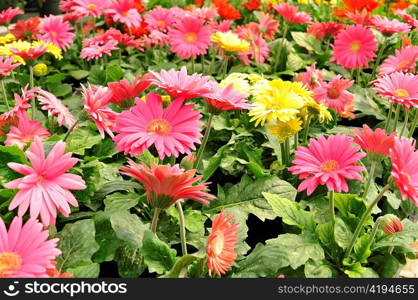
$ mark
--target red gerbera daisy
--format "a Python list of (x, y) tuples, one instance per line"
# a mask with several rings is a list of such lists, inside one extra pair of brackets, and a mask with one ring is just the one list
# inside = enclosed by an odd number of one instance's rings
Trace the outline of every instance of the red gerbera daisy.
[(16, 38), (18, 40), (27, 40), (31, 41), (37, 38), (37, 34), (39, 33), (41, 20), (39, 17), (32, 17), (26, 20), (18, 20), (14, 27), (10, 31)]
[(374, 159), (379, 158), (379, 159), (389, 155), (389, 151), (394, 145), (394, 139), (396, 135), (396, 131), (389, 135), (387, 135), (385, 130), (378, 128), (374, 131), (368, 126), (365, 123), (363, 126), (363, 130), (355, 129), (354, 132), (355, 132), (354, 141), (356, 143)]

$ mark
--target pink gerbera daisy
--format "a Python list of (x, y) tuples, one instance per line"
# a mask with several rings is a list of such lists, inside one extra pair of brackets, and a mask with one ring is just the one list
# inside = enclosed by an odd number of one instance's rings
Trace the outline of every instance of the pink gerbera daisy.
[(91, 16), (96, 18), (101, 16), (100, 15), (108, 8), (109, 4), (109, 0), (73, 0), (74, 5), (71, 8), (72, 10), (82, 16)]
[(327, 107), (335, 109), (338, 114), (340, 114), (344, 111), (347, 104), (352, 102), (355, 96), (346, 89), (350, 88), (354, 84), (353, 80), (342, 79), (341, 75), (337, 75), (331, 82), (327, 82), (323, 81), (320, 86), (316, 87), (313, 91), (313, 98), (319, 103), (324, 103)]
[(94, 44), (84, 48), (82, 50), (80, 53), (80, 57), (88, 60), (95, 59), (101, 58), (103, 55), (107, 55), (111, 56), (111, 51), (114, 50), (118, 49), (117, 47), (118, 43), (117, 41), (112, 39), (107, 41), (103, 44)]
[(34, 138), (45, 139), (51, 135), (46, 128), (42, 128), (42, 123), (38, 121), (34, 120), (29, 120), (29, 119), (26, 113), (23, 113), (19, 119), (18, 126), (11, 127), (6, 140), (4, 144), (8, 146), (11, 145), (15, 145), (21, 149), (24, 149), (27, 144), (32, 142), (36, 139)]
[(15, 16), (19, 15), (24, 14), (24, 12), (18, 8), (14, 8), (10, 7), (0, 12), (0, 24), (6, 23), (10, 23)]
[(387, 135), (385, 130), (378, 128), (374, 131), (368, 126), (364, 124), (363, 126), (363, 130), (355, 129), (354, 131), (355, 135), (354, 138), (354, 142), (356, 143), (374, 159), (377, 158), (383, 158), (389, 155), (389, 151), (394, 145), (394, 139), (396, 135), (396, 131), (389, 135)]
[(418, 46), (408, 46), (402, 48), (399, 50), (395, 50), (395, 55), (387, 57), (382, 64), (379, 69), (379, 75), (389, 74), (400, 71), (401, 72), (410, 72), (415, 73), (415, 64), (418, 59)]
[(411, 27), (418, 28), (418, 19), (416, 19), (411, 16), (403, 10), (398, 10), (394, 13), (396, 14), (402, 18), (406, 23), (408, 23)]
[(214, 219), (212, 223), (212, 229), (207, 242), (207, 254), (208, 258), (207, 265), (209, 272), (209, 276), (213, 270), (218, 276), (226, 273), (231, 267), (237, 256), (235, 249), (237, 247), (238, 235), (237, 235), (239, 223), (232, 224), (234, 217), (224, 213), (223, 209)]
[(13, 64), (14, 59), (13, 57), (3, 58), (3, 56), (0, 56), (0, 76), (2, 76), (4, 77), (9, 75), (11, 71), (21, 65), (20, 63)]
[(390, 20), (386, 17), (383, 17), (379, 15), (375, 15), (372, 20), (373, 26), (384, 34), (385, 34), (389, 35), (395, 33), (407, 33), (410, 31), (411, 27), (407, 24), (400, 22), (396, 19)]
[(273, 9), (283, 17), (283, 18), (291, 23), (296, 24), (306, 24), (311, 22), (311, 15), (307, 13), (302, 12), (298, 12), (298, 7), (292, 5), (284, 2), (283, 2), (273, 6)]
[(168, 35), (170, 42), (171, 47), (171, 51), (175, 52), (178, 56), (184, 59), (195, 58), (199, 55), (206, 54), (208, 48), (211, 43), (211, 38), (210, 40), (211, 33), (210, 29), (203, 25), (205, 20), (192, 17), (186, 17), (181, 20), (175, 23), (174, 28), (169, 30)]
[(189, 99), (199, 97), (211, 91), (209, 84), (210, 80), (209, 76), (203, 76), (197, 73), (190, 75), (187, 74), (187, 70), (184, 65), (179, 72), (173, 69), (169, 70), (170, 71), (163, 70), (159, 73), (153, 71), (149, 71), (155, 78), (150, 81), (160, 89), (165, 91), (174, 98), (178, 98), (181, 97), (185, 99)]
[(144, 19), (150, 31), (155, 30), (163, 31), (167, 31), (171, 26), (174, 23), (175, 19), (173, 15), (170, 11), (170, 10), (165, 8), (159, 7), (158, 7), (151, 10), (144, 15)]
[(57, 116), (57, 121), (60, 127), (65, 124), (69, 129), (73, 126), (76, 121), (75, 117), (73, 115), (65, 105), (53, 94), (41, 89), (37, 90), (37, 98), (41, 105), (41, 110), (47, 110), (49, 115)]
[(47, 45), (35, 45), (37, 46), (33, 46), (28, 49), (19, 48), (11, 48), (10, 51), (13, 55), (20, 56), (23, 60), (27, 61), (26, 62), (35, 60), (45, 53), (46, 53), (48, 49)]
[(43, 226), (35, 219), (31, 218), (24, 225), (21, 217), (16, 217), (12, 220), (8, 231), (2, 218), (0, 218), (0, 278), (33, 278), (48, 277), (47, 270), (54, 267), (53, 261), (62, 253), (57, 247), (58, 239), (56, 238), (48, 240), (49, 230), (43, 230)]
[(298, 187), (299, 192), (306, 190), (309, 196), (314, 192), (318, 185), (326, 185), (328, 189), (338, 192), (348, 192), (348, 187), (346, 179), (364, 181), (359, 172), (366, 171), (362, 166), (357, 166), (357, 162), (367, 155), (363, 152), (359, 152), (360, 146), (353, 146), (353, 139), (349, 136), (337, 135), (327, 137), (319, 136), (317, 140), (311, 139), (308, 147), (298, 147), (295, 154), (294, 166), (288, 169), (294, 174), (298, 174), (300, 179), (304, 179)]
[(322, 71), (316, 69), (316, 63), (315, 63), (310, 66), (306, 68), (306, 72), (298, 74), (296, 77), (297, 80), (301, 82), (312, 91), (317, 87), (318, 87), (323, 84), (323, 79), (324, 75), (320, 72)]
[(376, 57), (375, 51), (377, 50), (377, 42), (371, 30), (365, 26), (359, 25), (350, 25), (338, 34), (334, 43), (333, 48), (331, 61), (336, 61), (340, 65), (346, 68), (354, 69), (359, 68), (368, 67), (368, 62)]
[(225, 88), (221, 88), (217, 83), (214, 83), (212, 92), (207, 94), (204, 96), (206, 101), (210, 106), (210, 107), (216, 111), (225, 111), (237, 109), (250, 109), (251, 105), (247, 103), (247, 97), (250, 95), (245, 94), (233, 89), (233, 83), (228, 84)]
[(18, 216), (23, 216), (30, 206), (30, 216), (35, 219), (40, 215), (42, 222), (45, 226), (55, 225), (56, 211), (59, 210), (64, 216), (68, 217), (71, 212), (69, 204), (74, 206), (78, 206), (78, 202), (69, 190), (81, 190), (86, 188), (85, 183), (79, 175), (65, 173), (70, 169), (78, 162), (78, 159), (71, 157), (73, 153), (65, 153), (65, 143), (61, 141), (57, 142), (49, 153), (47, 157), (45, 157), (44, 147), (40, 139), (36, 139), (27, 152), (25, 153), (32, 166), (9, 162), (8, 166), (15, 171), (25, 176), (4, 184), (6, 188), (19, 190), (8, 207), (10, 211), (18, 207)]
[(342, 24), (335, 22), (316, 22), (311, 25), (307, 28), (307, 33), (315, 36), (317, 40), (321, 40), (324, 38), (333, 38), (338, 35), (338, 33), (342, 31), (344, 29), (345, 25), (346, 24)]
[(27, 108), (31, 108), (31, 104), (29, 104), (29, 101), (36, 96), (35, 92), (40, 88), (27, 89), (29, 85), (26, 85), (22, 90), (22, 96), (16, 93), (14, 94), (15, 104), (13, 108), (9, 111), (3, 114), (6, 119), (11, 118), (16, 116), (19, 117), (24, 113), (26, 112)]
[(388, 98), (390, 101), (399, 103), (405, 105), (405, 108), (408, 109), (412, 106), (417, 107), (418, 105), (418, 76), (412, 74), (399, 72), (397, 72), (387, 75), (385, 75), (374, 82), (374, 90), (378, 92), (382, 96)]
[(107, 106), (110, 102), (112, 98), (112, 92), (106, 87), (99, 86), (91, 88), (92, 87), (87, 88), (82, 85), (82, 94), (84, 101), (84, 108), (88, 114), (91, 119), (93, 119), (97, 127), (102, 138), (104, 138), (106, 132), (109, 136), (114, 137), (113, 132), (112, 132), (115, 127), (118, 114), (108, 107)]
[(119, 22), (128, 26), (129, 27), (139, 27), (142, 21), (141, 16), (135, 6), (134, 0), (112, 0), (109, 7), (106, 11), (113, 19), (114, 22)]
[(392, 169), (391, 174), (402, 196), (402, 199), (410, 198), (418, 208), (418, 152), (415, 148), (415, 141), (411, 139), (401, 138), (395, 138), (394, 148), (390, 149), (390, 154), (392, 165)]
[(203, 124), (198, 120), (203, 116), (198, 112), (193, 110), (194, 104), (184, 105), (182, 99), (176, 99), (169, 104), (165, 110), (163, 107), (163, 102), (160, 95), (151, 93), (147, 95), (145, 103), (141, 100), (137, 99), (137, 104), (129, 111), (124, 111), (118, 116), (116, 125), (115, 132), (120, 133), (114, 139), (118, 151), (124, 151), (125, 154), (135, 155), (139, 155), (145, 150), (154, 145), (161, 159), (167, 156), (173, 156), (178, 157), (179, 153), (185, 153), (190, 154), (191, 150), (195, 150), (194, 142), (199, 145), (201, 136), (200, 129)]
[(74, 36), (73, 29), (69, 22), (64, 20), (62, 16), (55, 16), (51, 15), (51, 16), (43, 18), (40, 25), (40, 34), (39, 38), (45, 42), (50, 42), (54, 44), (58, 47), (64, 50), (68, 49), (72, 43)]
[(260, 11), (258, 15), (259, 23), (259, 28), (263, 38), (270, 40), (274, 40), (274, 35), (279, 32), (278, 25), (279, 27), (279, 23), (278, 21), (274, 19), (274, 16), (267, 13), (261, 12)]

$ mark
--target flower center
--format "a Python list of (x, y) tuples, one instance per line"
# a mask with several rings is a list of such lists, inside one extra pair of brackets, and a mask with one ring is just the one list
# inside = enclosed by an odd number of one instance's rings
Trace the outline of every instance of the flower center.
[(359, 41), (354, 41), (350, 44), (350, 48), (349, 46), (351, 52), (356, 53), (358, 53), (361, 49), (361, 45)]
[(332, 99), (336, 99), (339, 98), (340, 94), (340, 92), (337, 88), (333, 87), (332, 87), (328, 89), (327, 92), (328, 97)]
[(22, 260), (21, 256), (16, 253), (8, 252), (1, 252), (0, 255), (0, 277), (4, 277), (9, 275), (13, 276), (15, 272), (19, 270), (20, 269), (22, 264)]
[(405, 89), (401, 89), (403, 88), (395, 90), (395, 92), (394, 92), (396, 96), (402, 98), (406, 98), (410, 96), (409, 92)]
[(339, 165), (337, 161), (333, 160), (329, 160), (325, 162), (320, 166), (321, 171), (322, 171), (326, 173), (330, 173), (336, 171), (338, 168), (339, 170)]
[(397, 70), (401, 70), (407, 66), (410, 62), (406, 60), (401, 62), (397, 65)]
[(197, 38), (197, 37), (196, 33), (190, 32), (188, 33), (186, 33), (184, 38), (186, 42), (191, 43), (192, 43), (196, 42)]
[(161, 20), (159, 20), (156, 22), (158, 26), (162, 27), (165, 26), (166, 22), (165, 24), (165, 21)]
[(222, 252), (224, 248), (224, 237), (223, 233), (219, 232), (220, 233), (216, 233), (215, 237), (213, 240), (213, 245), (212, 243), (214, 253), (217, 255), (220, 255)]
[(123, 11), (122, 13), (121, 11), (121, 15), (125, 17), (128, 17), (129, 15), (129, 11)]
[(97, 7), (97, 5), (90, 3), (92, 4), (87, 5), (87, 9), (91, 11), (95, 10)]
[(152, 132), (163, 135), (167, 135), (170, 131), (171, 130), (171, 126), (169, 122), (167, 120), (161, 119), (156, 119), (152, 121), (147, 125), (146, 130), (148, 132)]
[(42, 175), (38, 175), (38, 179), (37, 183), (41, 185), (46, 181), (45, 177)]

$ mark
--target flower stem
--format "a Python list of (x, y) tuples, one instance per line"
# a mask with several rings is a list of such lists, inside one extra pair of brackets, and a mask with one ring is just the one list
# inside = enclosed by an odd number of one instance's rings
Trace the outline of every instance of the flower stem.
[(310, 115), (307, 119), (305, 129), (303, 140), (303, 144), (307, 144), (308, 136), (310, 125), (310, 123), (312, 118)]
[(191, 64), (192, 74), (196, 73), (195, 72), (195, 60), (193, 57), (191, 60)]
[(369, 81), (371, 81), (373, 78), (377, 70), (377, 68), (380, 64), (380, 62), (382, 58), (383, 53), (387, 45), (387, 39), (386, 36), (379, 51), (373, 68)]
[(384, 186), (380, 192), (369, 206), (365, 212), (362, 216), (358, 224), (345, 254), (345, 257), (349, 257), (354, 247), (354, 245), (365, 222), (367, 218), (371, 213), (372, 209), (376, 206), (378, 202), (383, 196), (386, 191), (391, 187), (391, 183), (389, 183), (385, 186)]
[(5, 80), (1, 80), (1, 85), (2, 89), (5, 102), (8, 110), (10, 110), (10, 106), (7, 98), (7, 94), (4, 81)]
[(283, 141), (282, 143), (280, 143), (281, 159), (282, 165), (286, 166), (285, 165), (287, 164), (286, 159), (285, 153), (286, 151), (285, 146)]
[(362, 87), (361, 82), (362, 84), (361, 72), (360, 68), (357, 68), (356, 71), (356, 78), (357, 84), (361, 85)]
[[(274, 59), (274, 63), (273, 72), (277, 71), (277, 70), (279, 63), (281, 53), (284, 46), (285, 44), (283, 40), (283, 44), (278, 38), (277, 43), (277, 47), (276, 54)], [(283, 36), (282, 34), (282, 39), (286, 40), (286, 37), (288, 29), (288, 25), (286, 21), (284, 21), (283, 28), (284, 26)]]
[(63, 142), (65, 142), (68, 138), (71, 133), (79, 122), (80, 120), (80, 119), (79, 117), (67, 132), (63, 139)]
[(299, 134), (297, 131), (294, 136), (294, 150), (296, 151), (298, 147), (299, 141)]
[(161, 213), (161, 209), (159, 208), (154, 208), (154, 212), (152, 220), (151, 227), (152, 232), (156, 233), (157, 231), (158, 222), (160, 213)]
[(204, 136), (202, 142), (201, 146), (200, 146), (196, 156), (195, 168), (197, 169), (202, 158), (202, 156), (208, 140), (212, 125), (212, 123), (214, 115), (212, 112), (209, 116)]
[(371, 246), (376, 235), (378, 229), (379, 229), (382, 218), (383, 217), (379, 217), (375, 222), (375, 223), (371, 232), (369, 240), (368, 245)]
[(405, 110), (405, 114), (404, 123), (399, 136), (402, 137), (403, 134), (407, 126), (408, 122), (409, 114), (409, 112), (406, 108)]
[(374, 177), (374, 175), (377, 163), (376, 160), (372, 160), (371, 163), (370, 172), (369, 170), (368, 178), (364, 189), (363, 196), (361, 197), (366, 198), (369, 189), (372, 181), (373, 181)]
[(394, 123), (392, 129), (392, 131), (396, 131), (399, 118), (399, 117), (401, 106), (398, 102), (396, 105), (397, 105), (395, 114), (395, 118)]
[(387, 132), (389, 130), (389, 126), (392, 115), (394, 103), (392, 102), (391, 101), (388, 114), (385, 126), (385, 131)]
[(418, 109), (415, 109), (415, 116), (409, 131), (408, 138), (411, 138), (413, 136), (418, 120)]
[(329, 204), (331, 220), (331, 224), (332, 232), (334, 232), (335, 222), (335, 205), (334, 194), (334, 190), (330, 190), (328, 195), (329, 199)]
[(182, 256), (187, 255), (187, 244), (186, 239), (185, 220), (184, 215), (181, 203), (177, 201), (176, 205), (178, 210), (179, 216), (180, 235), (181, 240)]
[(287, 138), (284, 143), (285, 149), (285, 153), (286, 165), (289, 164), (290, 160), (290, 147), (289, 138)]
[[(32, 89), (34, 86), (34, 75), (32, 63), (28, 65), (29, 71), (29, 80), (30, 88)], [(35, 97), (33, 97), (31, 102), (32, 106), (32, 119), (35, 120), (36, 112), (36, 104)]]
[(224, 79), (225, 78), (227, 74), (228, 64), (228, 59), (229, 58), (225, 57), (223, 62), (222, 69), (222, 79)]
[(205, 75), (205, 60), (204, 55), (201, 55), (201, 71), (202, 75)]

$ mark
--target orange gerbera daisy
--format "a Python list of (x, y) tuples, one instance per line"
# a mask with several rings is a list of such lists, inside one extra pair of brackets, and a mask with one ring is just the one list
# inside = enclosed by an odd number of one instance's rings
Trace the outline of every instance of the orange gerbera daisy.
[(375, 0), (342, 0), (342, 1), (344, 5), (339, 7), (333, 11), (334, 16), (338, 18), (343, 18), (343, 19), (347, 18), (347, 14), (360, 12), (365, 11), (369, 13), (376, 9), (379, 5), (377, 1)]

